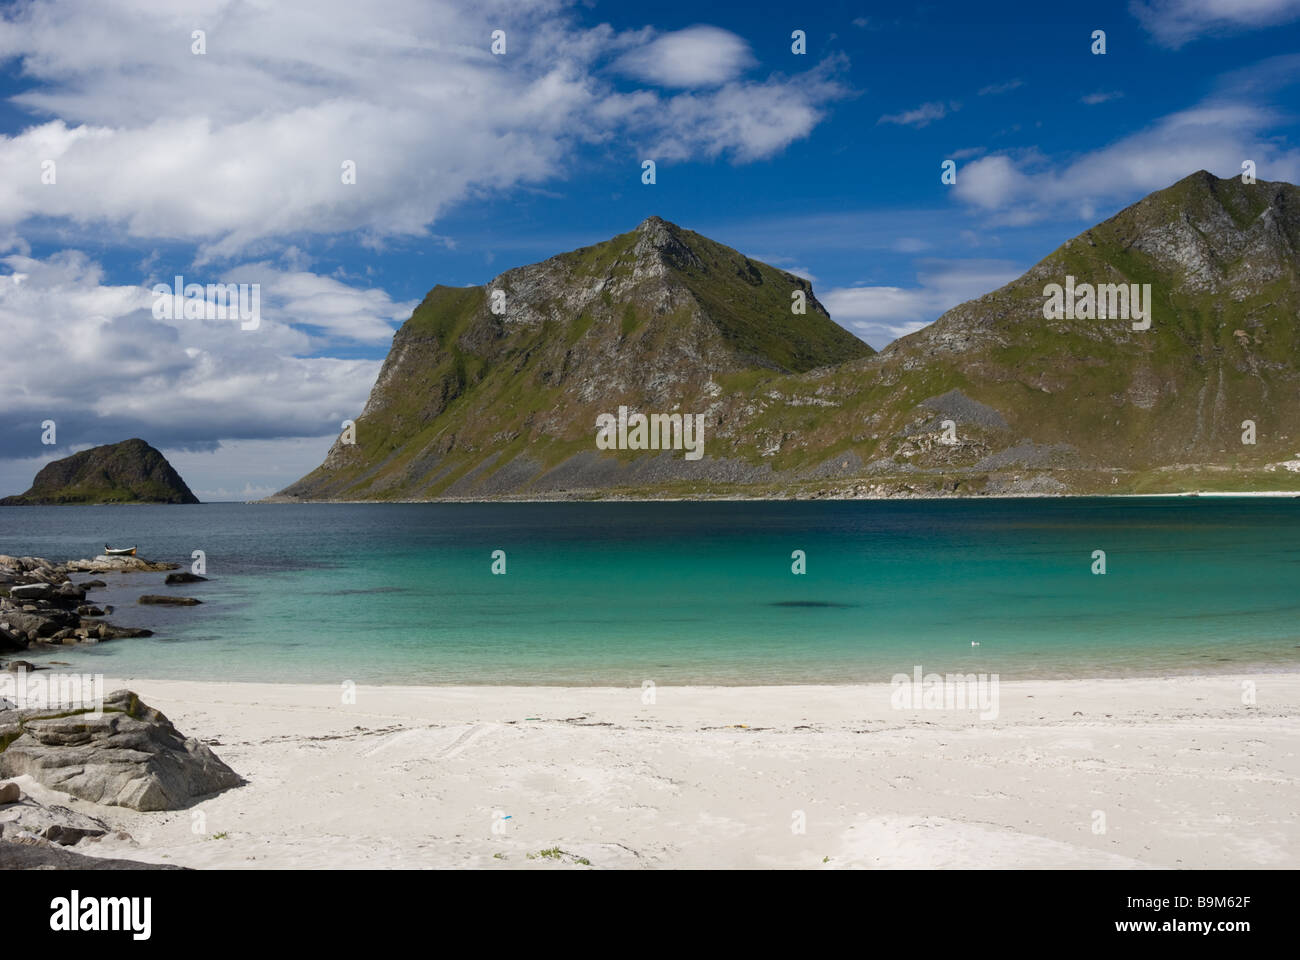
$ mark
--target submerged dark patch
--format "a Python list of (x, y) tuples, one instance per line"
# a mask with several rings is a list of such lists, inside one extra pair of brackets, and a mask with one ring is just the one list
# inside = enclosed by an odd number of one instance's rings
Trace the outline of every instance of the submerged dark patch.
[(767, 604), (771, 606), (784, 607), (838, 608), (849, 608), (857, 605), (852, 604), (822, 601), (778, 601)]

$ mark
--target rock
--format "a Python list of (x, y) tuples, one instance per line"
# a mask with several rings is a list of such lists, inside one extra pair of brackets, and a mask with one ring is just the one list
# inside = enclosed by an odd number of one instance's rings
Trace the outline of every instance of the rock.
[(20, 582), (29, 583), (34, 581), (57, 583), (67, 579), (54, 564), (44, 558), (28, 557), (15, 557), (7, 555), (0, 555), (0, 571), (7, 577), (18, 577)]
[(105, 581), (95, 579), (81, 583), (80, 586), (83, 590), (88, 591), (92, 589), (104, 589), (107, 585)]
[(191, 606), (200, 604), (202, 601), (194, 598), (160, 595), (144, 595), (139, 598), (138, 603), (149, 605), (170, 605)]
[(36, 845), (4, 841), (0, 841), (0, 869), (9, 870), (179, 870), (184, 868), (169, 864), (158, 864), (122, 859), (110, 859), (83, 855), (51, 844)]
[(55, 588), (53, 599), (64, 601), (66, 605), (78, 605), (85, 601), (85, 590), (79, 586), (75, 585), (70, 582), (66, 582)]
[(11, 781), (0, 785), (0, 805), (4, 805), (18, 802), (22, 796), (21, 791), (18, 785)]
[(0, 618), (9, 624), (10, 631), (25, 634), (29, 640), (48, 637), (67, 627), (76, 627), (79, 621), (76, 615), (68, 611), (50, 608), (31, 611), (5, 610)]
[(123, 627), (104, 622), (88, 621), (86, 626), (102, 639), (120, 639), (125, 638), (148, 637), (153, 635), (152, 631), (147, 629)]
[(188, 572), (181, 572), (168, 574), (165, 579), (165, 584), (169, 585), (200, 582), (206, 582), (208, 578)]
[(125, 806), (144, 811), (181, 809), (208, 795), (242, 784), (243, 780), (199, 740), (183, 737), (164, 715), (142, 703), (134, 693), (123, 689), (106, 696), (101, 716), (89, 712), (58, 716), (40, 710), (0, 711), (0, 742), (10, 742), (0, 755), (0, 776), (29, 775), (46, 786), (92, 802)]
[(101, 608), (93, 605), (82, 605), (77, 608), (76, 613), (82, 617), (100, 617), (105, 615), (105, 611)]
[(82, 839), (88, 836), (103, 836), (107, 830), (89, 830), (73, 827), (69, 827), (58, 824), (51, 824), (42, 835), (49, 841), (64, 846), (74, 845)]
[(134, 556), (114, 556), (98, 555), (92, 560), (84, 559), (68, 561), (64, 566), (70, 572), (92, 573), (115, 572), (162, 572), (179, 569), (180, 564), (150, 561)]
[[(30, 797), (6, 805), (0, 812), (0, 839), (22, 842), (43, 841), (64, 846), (72, 846), (86, 837), (103, 836), (109, 832), (109, 826), (102, 820), (82, 814), (60, 805), (46, 805)], [(7, 784), (17, 790), (17, 784)]]
[(35, 583), (33, 584), (15, 585), (10, 587), (9, 591), (11, 598), (23, 600), (33, 600), (46, 599), (54, 594), (54, 588), (48, 583)]
[(16, 632), (6, 624), (0, 624), (0, 652), (14, 652), (26, 649), (30, 642), (25, 636)]

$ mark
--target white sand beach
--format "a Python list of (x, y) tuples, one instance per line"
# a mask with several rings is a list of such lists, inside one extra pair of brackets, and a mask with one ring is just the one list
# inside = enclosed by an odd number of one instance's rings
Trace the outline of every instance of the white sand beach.
[[(1002, 682), (994, 721), (963, 711), (893, 710), (888, 686), (659, 688), (653, 704), (643, 704), (641, 689), (522, 687), (359, 687), (354, 705), (344, 705), (338, 687), (274, 684), (116, 680), (171, 717), (181, 731), (204, 740), (249, 783), (183, 811), (151, 814), (75, 801), (21, 777), (23, 791), (103, 818), (134, 837), (82, 841), (77, 852), (204, 868), (479, 867), (497, 869), (677, 868), (1182, 867), (1279, 868), (1300, 866), (1300, 673), (1188, 678)], [(1255, 705), (1243, 705), (1243, 680), (1255, 684)]]

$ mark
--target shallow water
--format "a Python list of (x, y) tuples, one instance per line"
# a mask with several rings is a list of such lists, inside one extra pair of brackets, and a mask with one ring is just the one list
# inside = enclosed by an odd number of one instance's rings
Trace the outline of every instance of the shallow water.
[[(162, 573), (117, 576), (91, 600), (118, 605), (111, 621), (157, 630), (154, 637), (64, 648), (28, 657), (110, 675), (296, 682), (574, 684), (847, 682), (884, 680), (920, 665), (926, 671), (998, 672), (1003, 679), (1231, 672), (1300, 666), (1300, 499), (1151, 498), (767, 503), (328, 504), (0, 508), (0, 552), (62, 560), (96, 555), (103, 543), (139, 544), (142, 556), (188, 564), (193, 550), (206, 551), (208, 583), (162, 588)], [(203, 606), (179, 609), (135, 605), (139, 594), (165, 590), (201, 598)], [(506, 551), (506, 575), (491, 574), (493, 550)], [(807, 574), (790, 572), (794, 550), (806, 552)], [(1094, 550), (1106, 551), (1107, 574), (1092, 574)]]

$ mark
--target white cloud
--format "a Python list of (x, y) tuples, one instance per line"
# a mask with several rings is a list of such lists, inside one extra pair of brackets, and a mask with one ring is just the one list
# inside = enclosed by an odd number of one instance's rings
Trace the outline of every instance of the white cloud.
[(1131, 0), (1130, 11), (1150, 34), (1162, 45), (1175, 49), (1206, 35), (1265, 28), (1300, 18), (1300, 0), (1145, 0)]
[(1045, 157), (1032, 152), (1021, 155), (994, 154), (961, 167), (953, 193), (963, 202), (992, 214), (991, 223), (1022, 224), (1051, 216), (1072, 217), (1092, 222), (1098, 208), (1131, 202), (1201, 169), (1223, 176), (1239, 175), (1243, 159), (1255, 160), (1260, 179), (1295, 181), (1300, 178), (1300, 149), (1290, 148), (1267, 132), (1285, 118), (1264, 104), (1243, 99), (1214, 98), (1195, 107), (1163, 117), (1152, 126), (1069, 160)]
[(996, 209), (1005, 205), (1014, 197), (1023, 192), (1023, 185), (1027, 179), (1017, 168), (1016, 164), (1007, 155), (997, 154), (966, 164), (960, 171), (955, 185), (956, 195), (961, 199), (987, 209)]
[(387, 346), (396, 328), (410, 316), (419, 301), (394, 302), (386, 292), (376, 288), (362, 289), (350, 286), (333, 277), (323, 276), (304, 270), (283, 271), (268, 263), (262, 262), (241, 265), (226, 272), (221, 279), (223, 283), (260, 283), (263, 312), (273, 315), (280, 322), (309, 327), (332, 339)]
[(921, 261), (917, 276), (919, 287), (910, 287), (861, 285), (831, 289), (819, 297), (834, 320), (850, 328), (874, 347), (881, 348), (890, 342), (923, 327), (954, 306), (994, 290), (1020, 275), (1024, 270), (1005, 260), (946, 260), (932, 259)]
[[(13, 136), (0, 136), (0, 243), (15, 226), (37, 217), (148, 239), (201, 244), (199, 262), (256, 255), (268, 239), (358, 231), (376, 246), (386, 237), (423, 235), (452, 206), (468, 198), (571, 177), (577, 152), (586, 143), (665, 144), (667, 160), (726, 154), (738, 162), (764, 158), (809, 134), (839, 90), (826, 68), (752, 83), (737, 78), (748, 51), (718, 40), (727, 33), (703, 27), (652, 39), (663, 79), (716, 85), (674, 96), (653, 92), (621, 93), (604, 77), (606, 61), (647, 42), (647, 31), (619, 34), (607, 25), (584, 30), (560, 3), (545, 0), (482, 4), (463, 0), (325, 0), (312, 4), (257, 4), (218, 0), (184, 8), (149, 0), (103, 0), (92, 5), (36, 1), (0, 13), (0, 59), (20, 62), (24, 88), (12, 101), (39, 121)], [(491, 31), (506, 27), (507, 53), (496, 57), (489, 50)], [(197, 26), (207, 30), (207, 54), (192, 54), (190, 34)], [(708, 48), (721, 57), (695, 65), (685, 53)], [(56, 184), (41, 183), (42, 161), (56, 163)], [(356, 184), (342, 183), (343, 162), (356, 163)]]
[(948, 109), (942, 102), (928, 102), (912, 110), (896, 114), (881, 116), (877, 122), (879, 124), (885, 123), (917, 127), (922, 128), (936, 120), (941, 119), (947, 115)]
[(628, 51), (620, 57), (615, 66), (622, 73), (660, 86), (684, 88), (717, 86), (735, 79), (754, 64), (755, 60), (747, 43), (735, 34), (719, 28), (700, 25), (656, 36), (647, 43)]
[(825, 115), (824, 105), (846, 93), (835, 78), (844, 63), (840, 58), (829, 58), (805, 73), (790, 78), (774, 77), (762, 82), (734, 82), (706, 92), (688, 92), (665, 99), (647, 91), (607, 98), (600, 108), (611, 116), (617, 116), (637, 132), (629, 135), (642, 144), (642, 155), (658, 160), (683, 160), (696, 156), (714, 158), (727, 153), (738, 163), (770, 157), (794, 141), (808, 136)]
[(988, 85), (982, 88), (978, 91), (978, 96), (1000, 95), (1016, 89), (1024, 85), (1024, 81), (1020, 79), (1014, 79), (1001, 83)]
[[(82, 253), (68, 250), (42, 260), (14, 255), (0, 261), (8, 272), (0, 272), (0, 328), (5, 331), (6, 348), (0, 355), (0, 458), (40, 457), (50, 452), (40, 444), (40, 421), (55, 420), (61, 450), (73, 444), (99, 444), (139, 436), (160, 447), (211, 449), (224, 438), (320, 437), (360, 411), (381, 363), (314, 356), (319, 340), (289, 325), (288, 320), (311, 322), (337, 336), (356, 332), (363, 341), (378, 334), (371, 324), (392, 302), (381, 292), (347, 291), (331, 280), (299, 274), (265, 273), (269, 294), (258, 329), (245, 331), (236, 320), (154, 319), (152, 294), (146, 286), (105, 284), (101, 268)], [(339, 305), (354, 302), (371, 313), (354, 332), (344, 320)]]
[(339, 434), (332, 433), (321, 437), (281, 438), (262, 440), (224, 441), (214, 450), (162, 449), (163, 454), (187, 482), (198, 498), (204, 501), (243, 501), (263, 498), (277, 492), (318, 467)]
[(1124, 97), (1123, 91), (1099, 91), (1083, 96), (1080, 101), (1087, 105), (1096, 105)]

